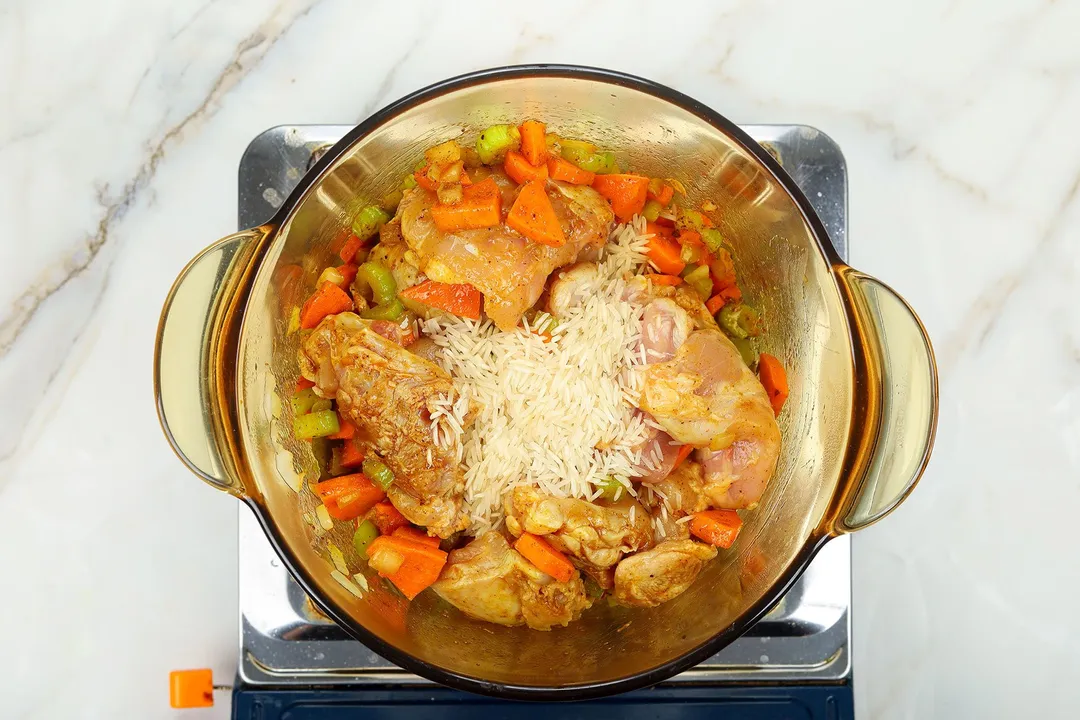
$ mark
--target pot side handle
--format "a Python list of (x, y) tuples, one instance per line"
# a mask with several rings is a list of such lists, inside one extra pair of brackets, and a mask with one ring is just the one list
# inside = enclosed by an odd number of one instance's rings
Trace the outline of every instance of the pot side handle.
[(875, 278), (846, 267), (838, 274), (851, 302), (863, 358), (857, 358), (858, 403), (853, 421), (863, 424), (851, 464), (850, 481), (833, 524), (835, 533), (846, 533), (864, 528), (888, 515), (902, 502), (915, 487), (927, 465), (935, 437), (938, 412), (938, 375), (932, 347), (924, 326), (906, 301), (888, 286)]
[(218, 398), (227, 397), (235, 369), (235, 345), (240, 313), (236, 310), (247, 294), (242, 291), (256, 255), (268, 233), (266, 226), (228, 235), (202, 251), (180, 273), (167, 296), (158, 325), (154, 361), (154, 389), (159, 421), (171, 447), (188, 468), (211, 486), (237, 496), (245, 495), (244, 487), (228, 449), (231, 421), (227, 416), (228, 411)]

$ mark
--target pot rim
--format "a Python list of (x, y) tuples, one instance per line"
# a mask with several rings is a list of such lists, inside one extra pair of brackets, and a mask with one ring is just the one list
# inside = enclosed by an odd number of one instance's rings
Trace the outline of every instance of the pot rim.
[[(394, 647), (366, 629), (324, 596), (281, 537), (268, 509), (259, 500), (248, 495), (241, 498), (254, 512), (276, 553), (281, 557), (292, 576), (322, 612), (364, 645), (407, 671), (449, 687), (483, 695), (514, 700), (579, 701), (595, 699), (651, 686), (693, 667), (720, 651), (764, 617), (805, 571), (810, 562), (833, 534), (815, 529), (777, 581), (757, 602), (749, 606), (732, 625), (683, 655), (645, 671), (613, 680), (552, 687), (508, 684), (486, 680), (440, 668)], [(742, 129), (706, 105), (674, 89), (637, 76), (596, 67), (558, 64), (530, 64), (496, 67), (452, 77), (413, 92), (370, 115), (336, 142), (307, 172), (266, 226), (273, 227), (271, 235), (281, 228), (303, 196), (316, 184), (326, 170), (361, 138), (406, 111), (449, 92), (501, 80), (540, 77), (590, 80), (633, 89), (659, 98), (693, 114), (732, 138), (766, 167), (795, 202), (811, 230), (820, 252), (833, 269), (847, 267), (828, 239), (828, 233), (804, 194), (778, 162)]]

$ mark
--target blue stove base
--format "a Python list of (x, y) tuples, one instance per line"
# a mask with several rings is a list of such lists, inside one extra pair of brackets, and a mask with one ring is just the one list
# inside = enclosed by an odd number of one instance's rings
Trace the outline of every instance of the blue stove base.
[(367, 687), (358, 690), (335, 687), (300, 689), (280, 689), (237, 686), (233, 693), (233, 720), (334, 720), (352, 718), (371, 720), (396, 720), (405, 716), (411, 720), (449, 720), (482, 717), (486, 720), (551, 720), (555, 718), (642, 720), (699, 720), (851, 720), (855, 716), (850, 681), (841, 685), (811, 685), (696, 687), (657, 687), (599, 700), (553, 704), (503, 701), (442, 688), (411, 689)]

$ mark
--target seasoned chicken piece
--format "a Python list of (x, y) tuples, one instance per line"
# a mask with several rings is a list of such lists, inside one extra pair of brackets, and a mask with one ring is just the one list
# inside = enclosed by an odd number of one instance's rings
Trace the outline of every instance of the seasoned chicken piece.
[(676, 442), (670, 435), (663, 431), (650, 427), (648, 436), (638, 445), (633, 448), (641, 451), (641, 460), (633, 470), (633, 476), (647, 482), (662, 480), (669, 474), (677, 461), (681, 443)]
[(581, 613), (591, 605), (578, 572), (566, 583), (559, 582), (536, 568), (513, 549), (502, 535), (491, 530), (462, 548), (451, 552), (439, 579), (432, 587), (441, 597), (471, 617), (507, 626), (526, 625), (532, 629), (547, 630), (556, 625), (564, 626), (580, 617)]
[(675, 353), (685, 342), (693, 329), (690, 314), (672, 299), (659, 298), (647, 303), (642, 318), (642, 340), (646, 353), (646, 359), (649, 364), (665, 362), (674, 357)]
[(747, 508), (755, 505), (774, 471), (780, 450), (780, 432), (765, 390), (743, 361), (737, 349), (718, 329), (693, 331), (671, 360), (651, 365), (646, 368), (641, 399), (641, 409), (650, 413), (675, 440), (715, 451), (701, 455), (709, 493), (716, 507)]
[(450, 376), (438, 366), (406, 350), (377, 332), (373, 323), (350, 313), (342, 313), (325, 318), (303, 342), (299, 355), (301, 374), (315, 384), (320, 396), (337, 399), (339, 411), (356, 426), (359, 440), (375, 448), (395, 475), (394, 486), (399, 500), (394, 504), (409, 519), (444, 538), (467, 527), (467, 519), (461, 512), (461, 499), (464, 487), (463, 472), (455, 460), (457, 448), (452, 440), (444, 445), (433, 441), (427, 405), (430, 399), (448, 394), (453, 386)]
[(552, 274), (547, 304), (547, 308), (551, 315), (557, 318), (564, 316), (570, 308), (580, 305), (589, 294), (594, 291), (599, 276), (597, 264), (589, 262), (581, 262), (569, 267), (559, 270)]
[(715, 547), (684, 539), (664, 542), (652, 549), (632, 555), (622, 560), (616, 568), (614, 598), (624, 605), (640, 607), (654, 607), (678, 596), (692, 584), (706, 563), (718, 554)]
[(710, 504), (704, 490), (705, 484), (701, 467), (697, 462), (686, 460), (665, 477), (655, 481), (642, 483), (639, 493), (640, 500), (652, 517), (656, 543), (678, 539), (686, 539), (690, 536), (688, 523), (677, 521), (687, 515), (708, 509)]
[(555, 548), (596, 568), (605, 568), (614, 565), (623, 556), (648, 546), (652, 533), (647, 511), (631, 499), (626, 498), (621, 502), (605, 507), (579, 499), (559, 498), (544, 494), (534, 488), (518, 487), (505, 497), (506, 526), (515, 537), (525, 532), (544, 536)]
[[(398, 209), (402, 233), (420, 268), (430, 278), (443, 283), (470, 283), (484, 294), (484, 310), (500, 329), (508, 331), (516, 327), (525, 311), (534, 305), (542, 293), (548, 276), (554, 269), (574, 262), (584, 249), (601, 246), (606, 242), (613, 220), (613, 214), (607, 201), (590, 187), (547, 181), (546, 189), (567, 240), (563, 246), (557, 248), (531, 242), (504, 224), (494, 227), (445, 233), (435, 226), (430, 210), (437, 200), (435, 194), (418, 187), (406, 193)], [(500, 169), (489, 172), (503, 192), (502, 210), (504, 220), (516, 196), (516, 186)], [(488, 171), (476, 170), (475, 182), (479, 182)]]

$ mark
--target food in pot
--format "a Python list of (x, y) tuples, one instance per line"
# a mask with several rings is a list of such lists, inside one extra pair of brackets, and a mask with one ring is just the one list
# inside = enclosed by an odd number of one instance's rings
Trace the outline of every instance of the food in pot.
[[(782, 438), (776, 420), (789, 391), (781, 359), (753, 352), (753, 339), (763, 331), (759, 314), (743, 300), (731, 251), (709, 214), (689, 205), (681, 183), (622, 171), (612, 151), (547, 132), (543, 122), (485, 128), (472, 147), (449, 141), (428, 149), (422, 162), (380, 205), (362, 208), (337, 253), (344, 264), (319, 269), (313, 294), (286, 313), (298, 333), (300, 381), (292, 401), (294, 437), (329, 439), (332, 459), (314, 490), (326, 509), (317, 518), (350, 537), (353, 557), (330, 553), (335, 572), (378, 575), (409, 600), (428, 590), (477, 620), (545, 630), (573, 622), (599, 598), (635, 607), (654, 607), (683, 593), (718, 552), (735, 544), (742, 524), (739, 512), (755, 508), (775, 470)], [(292, 294), (304, 271), (298, 267), (278, 272), (282, 297)]]

